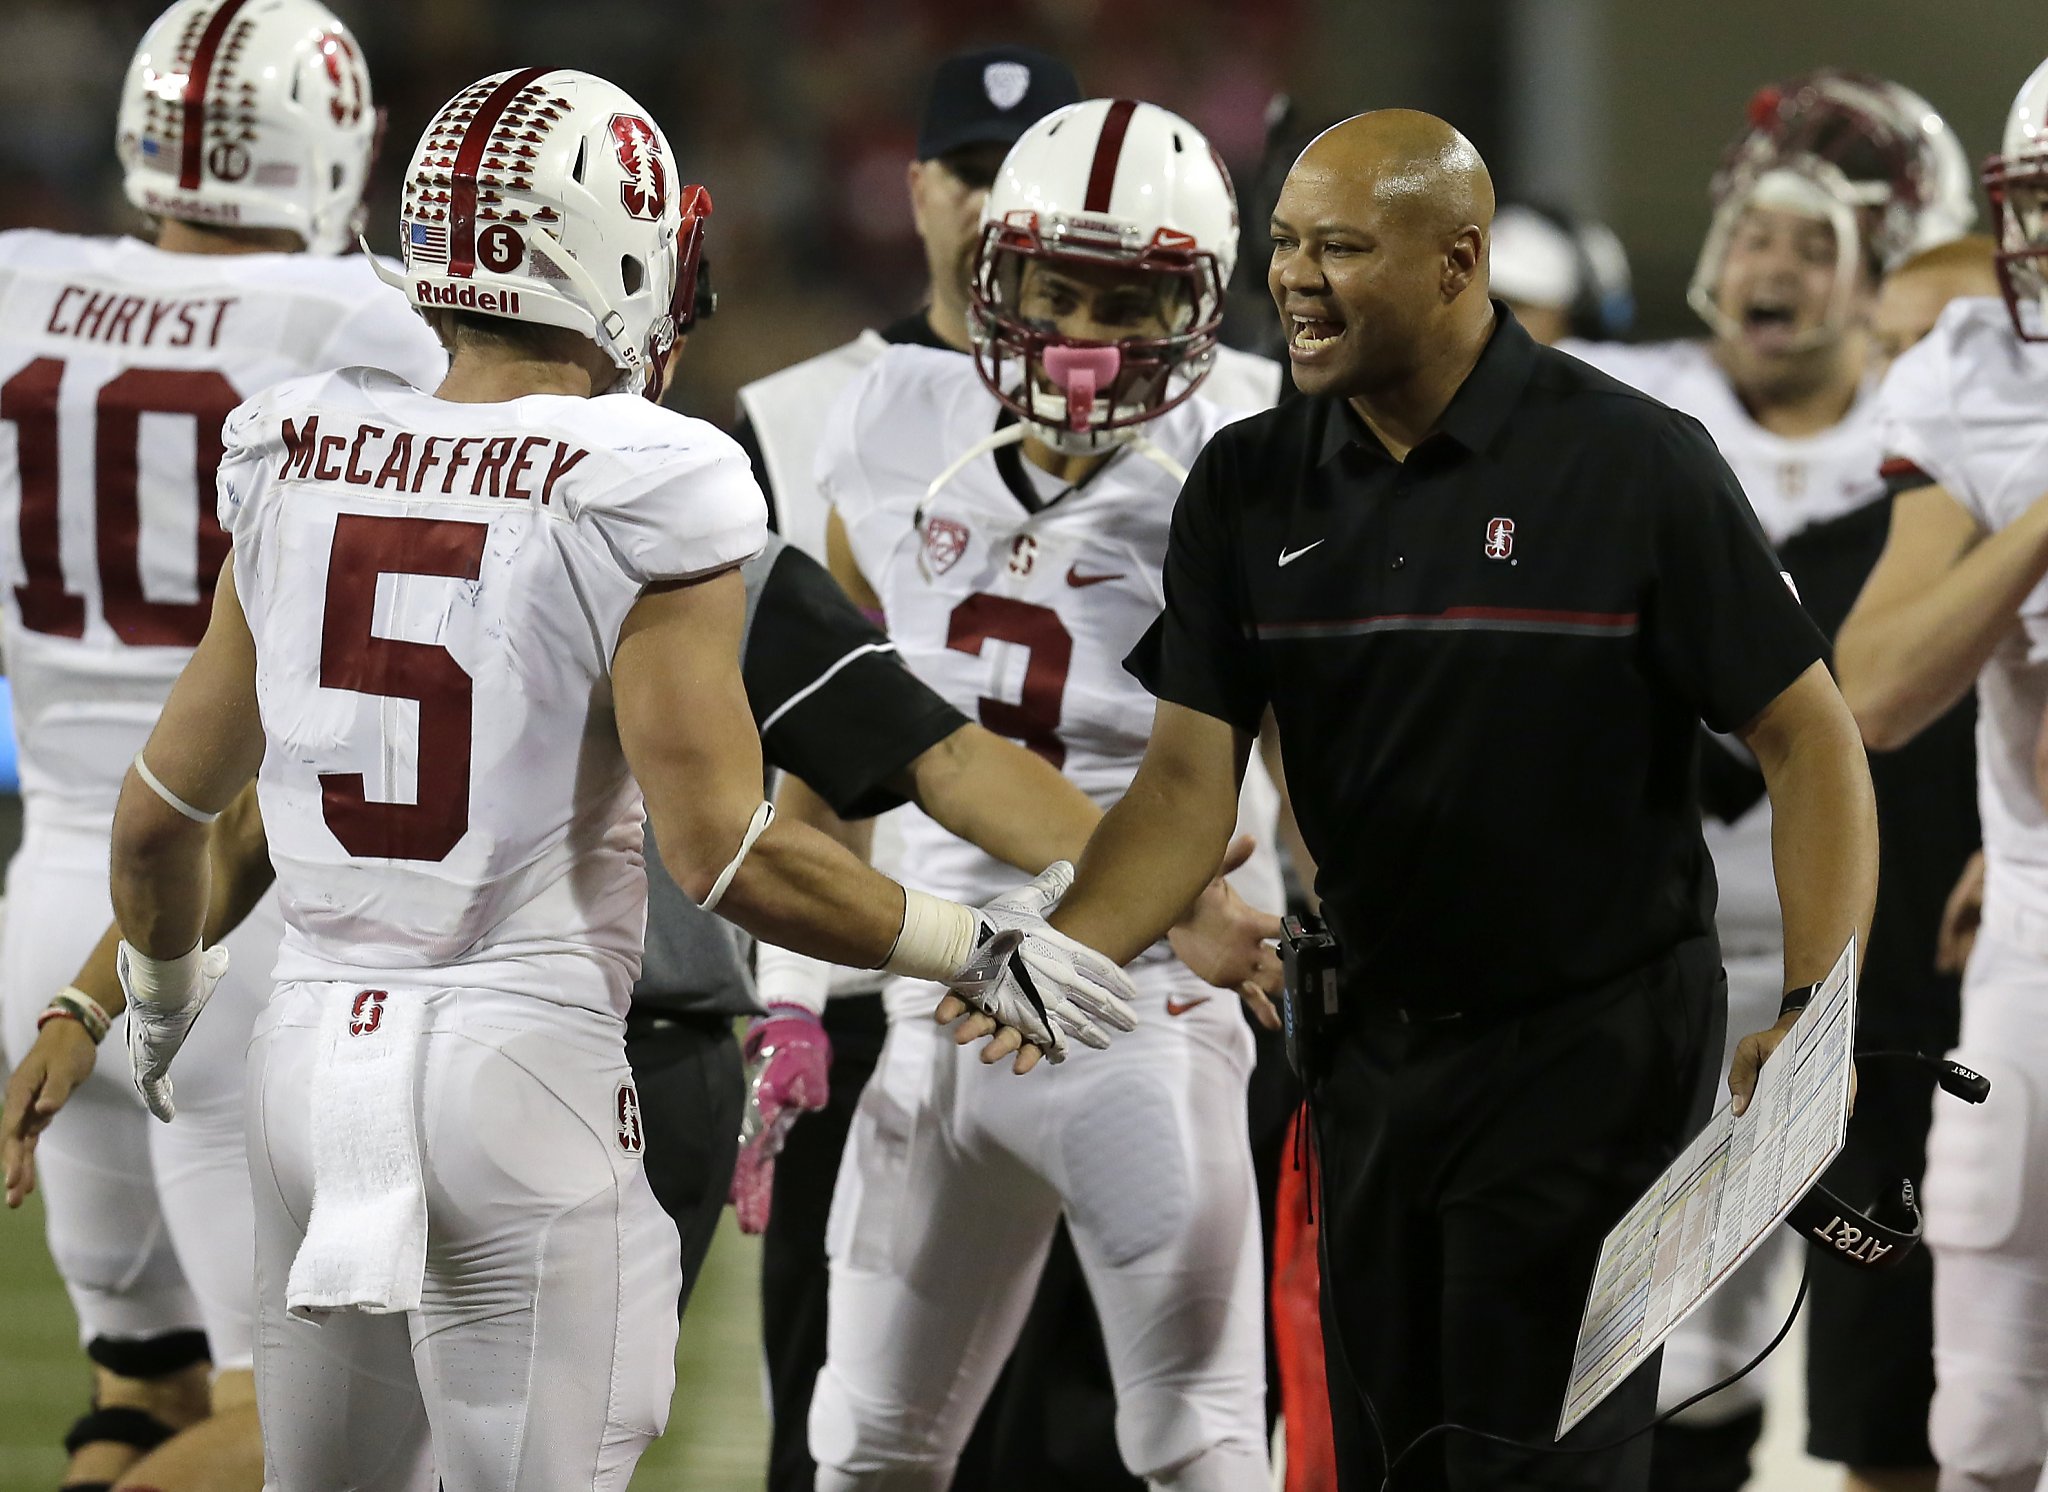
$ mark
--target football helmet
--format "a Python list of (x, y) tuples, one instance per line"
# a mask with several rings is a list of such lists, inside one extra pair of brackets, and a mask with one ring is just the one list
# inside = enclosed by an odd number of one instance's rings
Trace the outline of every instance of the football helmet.
[(312, 254), (339, 255), (353, 242), (381, 125), (360, 48), (348, 29), (317, 0), (179, 0), (152, 24), (134, 54), (124, 80), (117, 122), (117, 149), (126, 197), (145, 214), (217, 227), (286, 229), (297, 233)]
[(1982, 175), (1993, 210), (1997, 243), (1995, 260), (2002, 290), (2016, 334), (2026, 341), (2048, 341), (2048, 61), (2044, 61), (2023, 84), (2010, 110), (1998, 153), (1987, 161)]
[(712, 204), (705, 188), (681, 183), (671, 148), (649, 114), (623, 90), (593, 75), (569, 69), (530, 68), (491, 75), (463, 90), (440, 109), (415, 149), (406, 173), (400, 227), (404, 274), (377, 269), (421, 310), (456, 309), (572, 330), (591, 338), (621, 371), (621, 389), (659, 399), (665, 353), (705, 308), (698, 295), (702, 237)]
[(1726, 151), (1709, 188), (1715, 211), (1688, 292), (1689, 305), (1720, 335), (1736, 332), (1716, 299), (1730, 239), (1744, 212), (1752, 206), (1770, 207), (1824, 219), (1834, 228), (1838, 269), (1828, 327), (1845, 325), (1861, 267), (1881, 274), (1911, 256), (1969, 233), (1977, 218), (1968, 161), (1954, 133), (1926, 100), (1897, 83), (1866, 75), (1825, 68), (1759, 89), (1750, 99), (1747, 126)]
[[(1032, 124), (1009, 152), (986, 199), (971, 289), (969, 321), (976, 367), (987, 387), (1041, 439), (1068, 454), (1092, 454), (1129, 440), (1137, 427), (1188, 398), (1213, 363), (1238, 237), (1237, 202), (1227, 170), (1204, 136), (1181, 117), (1151, 103), (1105, 97), (1067, 106)], [(1164, 334), (1091, 342), (1066, 337), (1044, 319), (1027, 317), (1019, 303), (1027, 268), (1032, 263), (1124, 269), (1154, 281), (1172, 324)]]

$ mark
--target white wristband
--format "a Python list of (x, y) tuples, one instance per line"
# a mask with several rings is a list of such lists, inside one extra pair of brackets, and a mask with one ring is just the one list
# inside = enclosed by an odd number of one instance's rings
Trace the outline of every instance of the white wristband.
[(124, 939), (118, 944), (117, 965), (124, 991), (131, 1001), (144, 1001), (160, 1009), (179, 1010), (187, 1006), (198, 986), (202, 947), (197, 944), (185, 955), (170, 959), (157, 959), (139, 951)]
[(977, 925), (973, 911), (965, 906), (904, 887), (905, 905), (903, 922), (896, 942), (881, 967), (889, 973), (944, 983), (956, 978), (972, 956)]
[(823, 961), (765, 941), (756, 946), (756, 982), (758, 999), (762, 1005), (785, 1004), (801, 1006), (814, 1014), (822, 1014), (829, 992), (832, 966)]

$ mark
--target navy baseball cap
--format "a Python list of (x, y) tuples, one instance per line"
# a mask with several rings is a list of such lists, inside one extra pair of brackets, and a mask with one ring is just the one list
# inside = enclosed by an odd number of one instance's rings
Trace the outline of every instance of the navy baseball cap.
[(938, 64), (928, 93), (917, 142), (917, 159), (928, 160), (962, 148), (979, 145), (1012, 145), (1033, 124), (1054, 110), (1082, 100), (1078, 79), (1067, 64), (1047, 54), (1026, 47), (996, 47), (955, 54)]

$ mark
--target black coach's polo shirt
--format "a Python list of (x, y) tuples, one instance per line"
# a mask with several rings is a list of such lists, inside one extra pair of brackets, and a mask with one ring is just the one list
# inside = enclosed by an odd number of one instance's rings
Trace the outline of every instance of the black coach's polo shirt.
[(1696, 721), (1726, 731), (1745, 725), (1823, 653), (1824, 642), (1791, 593), (1737, 483), (1699, 423), (1531, 338), (1496, 301), (1496, 332), (1430, 437), (1397, 463), (1343, 401), (1307, 396), (1224, 428), (1201, 454), (1178, 501), (1165, 571), (1166, 610), (1126, 664), (1156, 695), (1255, 732), (1269, 703), (1278, 723), (1294, 805), (1355, 989), (1425, 1009), (1512, 1007), (1611, 979), (1710, 929), (1714, 888), (1695, 798)]

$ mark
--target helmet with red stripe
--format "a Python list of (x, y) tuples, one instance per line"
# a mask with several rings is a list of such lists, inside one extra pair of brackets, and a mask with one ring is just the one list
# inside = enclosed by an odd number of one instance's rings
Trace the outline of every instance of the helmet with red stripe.
[(1822, 69), (1759, 89), (1750, 100), (1747, 125), (1726, 151), (1710, 187), (1715, 213), (1688, 292), (1689, 303), (1719, 332), (1732, 332), (1716, 298), (1730, 239), (1750, 207), (1777, 209), (1824, 220), (1834, 229), (1838, 266), (1831, 324), (1843, 324), (1861, 270), (1880, 276), (1911, 256), (1968, 234), (1977, 218), (1970, 168), (1959, 141), (1942, 117), (1922, 96), (1890, 80), (1841, 70)]
[(531, 68), (484, 77), (445, 103), (422, 137), (406, 172), (401, 225), (404, 276), (379, 271), (421, 310), (458, 310), (571, 330), (590, 337), (621, 371), (621, 388), (659, 398), (666, 352), (697, 316), (701, 238), (712, 204), (704, 188), (681, 183), (671, 148), (649, 114), (627, 92), (591, 74), (568, 69)]
[[(970, 323), (977, 369), (995, 396), (1058, 450), (1082, 454), (1111, 446), (1190, 395), (1212, 365), (1237, 243), (1237, 205), (1228, 172), (1204, 136), (1185, 120), (1161, 107), (1128, 99), (1092, 99), (1060, 109), (1033, 124), (1010, 150), (986, 199), (970, 298)], [(1064, 334), (1053, 319), (1026, 302), (1030, 283), (1045, 273), (1112, 276), (1148, 290), (1157, 314), (1136, 334), (1084, 339)]]
[(1995, 215), (1998, 250), (1996, 259), (2001, 286), (2017, 336), (2029, 341), (2048, 341), (2048, 61), (2044, 61), (2023, 84), (2009, 112), (1999, 152), (1985, 163), (1983, 178)]
[(337, 255), (352, 244), (381, 123), (359, 46), (346, 27), (317, 0), (180, 0), (153, 22), (134, 55), (122, 88), (116, 146), (128, 200), (144, 213), (217, 227), (283, 229), (297, 233), (310, 253)]

